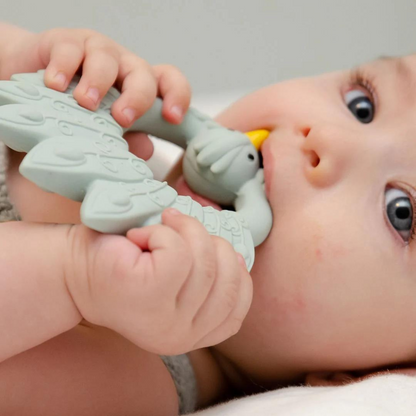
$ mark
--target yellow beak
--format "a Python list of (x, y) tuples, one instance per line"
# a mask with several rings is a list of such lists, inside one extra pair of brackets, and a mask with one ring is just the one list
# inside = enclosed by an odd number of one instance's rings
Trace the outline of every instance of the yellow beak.
[(270, 133), (269, 131), (264, 129), (263, 129), (252, 131), (245, 133), (249, 138), (255, 148), (259, 151), (261, 147), (261, 146)]

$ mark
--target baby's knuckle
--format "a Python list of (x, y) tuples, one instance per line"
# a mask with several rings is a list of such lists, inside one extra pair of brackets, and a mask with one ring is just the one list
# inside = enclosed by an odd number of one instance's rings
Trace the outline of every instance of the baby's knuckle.
[(163, 71), (166, 73), (170, 73), (174, 75), (182, 75), (181, 70), (180, 72), (179, 68), (174, 65), (170, 64), (163, 64)]
[(126, 66), (134, 67), (138, 65), (143, 66), (147, 69), (149, 67), (150, 69), (150, 64), (149, 64), (139, 56), (130, 51), (127, 50), (122, 54), (121, 59), (123, 64), (128, 65)]
[(98, 32), (92, 29), (86, 28), (82, 28), (78, 29), (69, 29), (75, 31), (81, 36), (86, 39), (94, 37), (99, 38), (106, 38), (105, 36)]
[(239, 289), (240, 283), (238, 279), (233, 279), (229, 282), (228, 282), (226, 287), (224, 290), (223, 294), (227, 307), (230, 309), (234, 308), (236, 304), (238, 299)]
[(216, 236), (212, 236), (212, 239), (217, 248), (218, 252), (222, 254), (221, 255), (225, 254), (230, 255), (234, 250), (231, 244), (226, 239)]
[(67, 35), (69, 33), (69, 29), (58, 27), (57, 28), (53, 28), (46, 31), (41, 34), (45, 37), (44, 38), (59, 40), (63, 35)]
[(216, 261), (214, 257), (211, 253), (211, 251), (208, 246), (204, 251), (203, 255), (193, 261), (198, 262), (198, 270), (201, 270), (203, 274), (203, 278), (210, 281), (213, 281), (217, 279), (217, 265)]
[(151, 77), (155, 78), (154, 73), (150, 64), (142, 58), (128, 50), (120, 49), (120, 65), (124, 68), (125, 72), (132, 72), (135, 76), (139, 77), (143, 77), (143, 75), (146, 71)]
[(231, 336), (236, 334), (240, 331), (243, 321), (243, 320), (237, 317), (234, 317), (231, 322), (230, 325), (230, 332)]
[(181, 225), (182, 234), (187, 236), (187, 239), (191, 240), (189, 244), (195, 244), (201, 242), (205, 244), (207, 231), (203, 225), (195, 218), (188, 215), (184, 215), (180, 217)]
[(108, 60), (110, 58), (118, 62), (119, 60), (119, 53), (117, 49), (113, 45), (106, 42), (104, 42), (98, 47), (94, 49), (95, 54), (97, 55), (98, 53), (104, 58)]
[(190, 249), (188, 245), (183, 243), (183, 244), (178, 245), (175, 250), (175, 255), (176, 263), (180, 268), (183, 272), (183, 270), (187, 270), (188, 272), (186, 274), (187, 276), (192, 268), (194, 260)]
[(153, 89), (150, 85), (146, 85), (146, 87), (142, 87), (136, 91), (135, 92), (134, 100), (136, 104), (141, 110), (150, 108), (154, 101), (156, 97), (156, 85)]
[(62, 41), (62, 37), (63, 31), (64, 29), (59, 28), (55, 28), (40, 33), (39, 36), (39, 50), (41, 55), (45, 55), (49, 56), (50, 50), (51, 50), (53, 45)]

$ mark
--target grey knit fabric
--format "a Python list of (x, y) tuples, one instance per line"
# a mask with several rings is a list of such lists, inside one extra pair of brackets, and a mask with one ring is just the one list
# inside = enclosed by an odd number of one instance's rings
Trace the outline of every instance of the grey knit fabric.
[(184, 355), (168, 356), (161, 356), (172, 377), (175, 384), (178, 395), (179, 403), (179, 414), (183, 415), (194, 412), (196, 410), (197, 400), (197, 385), (195, 375), (189, 359), (187, 355), (183, 354)]
[(20, 220), (20, 217), (17, 211), (12, 204), (9, 199), (6, 183), (7, 157), (7, 150), (5, 145), (0, 141), (0, 222), (13, 221)]

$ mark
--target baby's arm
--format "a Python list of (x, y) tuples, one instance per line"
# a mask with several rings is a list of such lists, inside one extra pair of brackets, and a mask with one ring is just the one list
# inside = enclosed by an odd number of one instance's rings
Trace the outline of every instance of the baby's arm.
[(0, 224), (0, 332), (2, 339), (0, 346), (0, 361), (22, 352), (74, 327), (84, 318), (92, 323), (113, 329), (147, 351), (162, 354), (177, 354), (219, 343), (238, 331), (251, 303), (252, 284), (243, 259), (225, 239), (211, 236), (197, 220), (171, 209), (162, 213), (163, 224), (130, 230), (126, 237), (99, 233), (80, 225), (51, 225), (14, 222)]
[(65, 283), (63, 262), (67, 245), (66, 241), (70, 226), (38, 224), (19, 222), (7, 222), (0, 224), (0, 330), (1, 337), (0, 348), (0, 361), (22, 352), (72, 328), (80, 322), (82, 318), (73, 301)]

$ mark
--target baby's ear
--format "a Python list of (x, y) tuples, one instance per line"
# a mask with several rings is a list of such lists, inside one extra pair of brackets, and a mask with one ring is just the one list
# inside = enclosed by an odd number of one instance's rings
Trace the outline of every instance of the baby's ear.
[(307, 374), (305, 378), (305, 384), (312, 386), (339, 386), (361, 381), (374, 376), (390, 374), (401, 374), (416, 377), (416, 363), (412, 363), (404, 366), (389, 369), (377, 370), (366, 370), (347, 372), (320, 372)]
[(360, 381), (362, 378), (356, 376), (351, 372), (319, 372), (315, 373), (311, 373), (306, 375), (305, 380), (306, 385), (318, 387), (319, 386), (339, 386), (349, 384), (353, 382)]

